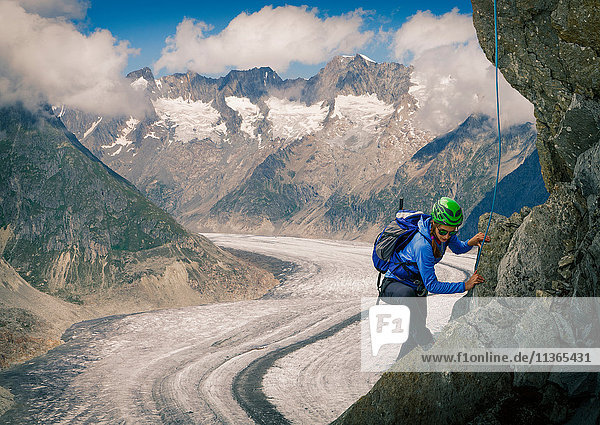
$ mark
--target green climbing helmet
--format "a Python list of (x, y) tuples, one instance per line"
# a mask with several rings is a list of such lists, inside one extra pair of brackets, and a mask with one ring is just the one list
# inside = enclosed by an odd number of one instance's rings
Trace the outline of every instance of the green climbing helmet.
[(461, 225), (463, 220), (463, 214), (460, 205), (455, 201), (447, 197), (441, 197), (434, 205), (432, 209), (432, 219), (437, 223), (449, 226), (457, 227)]

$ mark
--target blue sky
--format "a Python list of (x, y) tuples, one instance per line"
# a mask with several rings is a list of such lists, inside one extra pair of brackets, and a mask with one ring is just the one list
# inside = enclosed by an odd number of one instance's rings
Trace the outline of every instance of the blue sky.
[[(172, 36), (176, 33), (177, 26), (185, 17), (204, 22), (214, 27), (207, 35), (220, 33), (237, 16), (243, 12), (250, 14), (258, 12), (266, 5), (279, 6), (305, 6), (319, 9), (317, 16), (323, 19), (327, 17), (338, 16), (360, 9), (368, 12), (363, 18), (363, 30), (391, 32), (397, 31), (408, 19), (420, 10), (429, 10), (435, 15), (441, 15), (458, 7), (460, 14), (472, 14), (471, 2), (467, 0), (417, 2), (413, 1), (354, 1), (278, 2), (250, 1), (199, 2), (186, 0), (172, 0), (165, 2), (150, 2), (146, 0), (122, 1), (112, 0), (92, 1), (86, 19), (82, 21), (84, 32), (88, 33), (100, 28), (109, 30), (118, 40), (127, 40), (133, 48), (140, 49), (140, 53), (129, 57), (126, 72), (154, 64), (159, 59), (167, 37)], [(390, 40), (382, 40), (378, 39), (364, 46), (360, 51), (378, 62), (394, 60), (389, 48)], [(294, 61), (286, 72), (281, 72), (283, 77), (309, 77), (315, 74), (324, 64), (307, 65)], [(168, 73), (164, 68), (158, 75)], [(216, 75), (224, 73), (207, 73), (207, 75)]]

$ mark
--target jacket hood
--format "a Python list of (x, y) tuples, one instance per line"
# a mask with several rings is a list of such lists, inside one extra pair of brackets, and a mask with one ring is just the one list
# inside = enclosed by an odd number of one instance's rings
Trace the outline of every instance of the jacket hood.
[(431, 241), (431, 217), (421, 217), (421, 218), (418, 223), (419, 233), (420, 233), (429, 241)]

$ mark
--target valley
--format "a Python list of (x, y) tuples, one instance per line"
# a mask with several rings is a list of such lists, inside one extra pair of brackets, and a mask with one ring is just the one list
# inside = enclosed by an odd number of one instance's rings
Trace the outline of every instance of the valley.
[[(63, 336), (65, 343), (47, 354), (0, 374), (0, 384), (13, 392), (17, 406), (2, 418), (10, 423), (66, 423), (79, 422), (112, 423), (116, 422), (232, 424), (255, 423), (328, 423), (337, 417), (359, 397), (367, 392), (379, 377), (378, 373), (361, 372), (359, 322), (354, 318), (360, 313), (361, 297), (375, 295), (376, 274), (370, 263), (371, 245), (366, 243), (279, 237), (208, 234), (209, 239), (221, 246), (256, 252), (296, 264), (295, 271), (261, 299), (212, 304), (105, 318), (76, 324)], [(473, 254), (454, 256), (449, 253), (438, 267), (439, 277), (446, 279), (465, 279), (474, 262)], [(433, 311), (428, 320), (433, 331), (438, 330), (449, 311)], [(278, 420), (269, 420), (273, 413)]]

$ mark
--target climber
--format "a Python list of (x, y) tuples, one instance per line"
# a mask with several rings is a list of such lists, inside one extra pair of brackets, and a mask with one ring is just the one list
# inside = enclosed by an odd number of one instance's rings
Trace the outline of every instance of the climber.
[[(399, 304), (409, 304), (411, 314), (409, 339), (402, 345), (399, 358), (416, 346), (429, 344), (434, 341), (431, 332), (426, 328), (427, 306), (425, 296), (429, 293), (460, 293), (471, 289), (476, 285), (484, 282), (484, 278), (476, 272), (464, 282), (439, 282), (435, 274), (434, 265), (441, 261), (447, 247), (456, 254), (462, 254), (469, 251), (475, 246), (481, 246), (485, 233), (478, 233), (467, 241), (460, 241), (456, 235), (463, 220), (462, 210), (457, 202), (447, 197), (442, 197), (433, 205), (431, 217), (424, 213), (418, 224), (419, 230), (412, 238), (405, 248), (394, 253), (391, 258), (389, 267), (381, 286), (381, 295), (388, 303)], [(488, 235), (486, 242), (490, 240)], [(415, 298), (410, 300), (405, 298)]]

